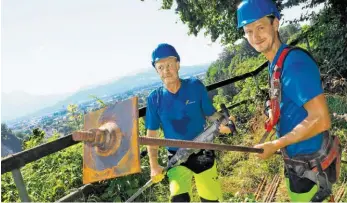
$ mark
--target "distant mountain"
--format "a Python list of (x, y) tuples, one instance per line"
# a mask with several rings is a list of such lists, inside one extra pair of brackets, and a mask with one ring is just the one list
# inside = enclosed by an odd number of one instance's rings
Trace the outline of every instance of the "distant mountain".
[(40, 109), (54, 105), (58, 101), (64, 99), (68, 96), (67, 94), (63, 95), (35, 95), (29, 94), (25, 92), (19, 91), (8, 93), (1, 93), (1, 120), (6, 121), (11, 120), (24, 115), (36, 112)]
[[(101, 98), (108, 95), (120, 94), (132, 89), (160, 82), (161, 81), (156, 71), (152, 68), (148, 68), (143, 71), (130, 76), (126, 76), (106, 84), (95, 86), (80, 90), (67, 97), (63, 97), (59, 95), (45, 98), (41, 97), (33, 98), (29, 95), (23, 93), (17, 96), (23, 98), (21, 100), (10, 98), (5, 98), (9, 95), (2, 95), (2, 112), (7, 109), (12, 105), (11, 110), (7, 110), (6, 114), (2, 113), (2, 119), (4, 114), (6, 120), (13, 118), (17, 118), (14, 120), (20, 120), (32, 117), (36, 117), (55, 112), (64, 108), (69, 104), (79, 104), (91, 100), (90, 95), (93, 95)], [(184, 66), (180, 67), (180, 77), (183, 78), (203, 73), (207, 71), (210, 64), (202, 64), (204, 65)], [(23, 105), (36, 109), (35, 113), (26, 111), (21, 111), (22, 107), (21, 105)], [(31, 99), (34, 101), (27, 104), (23, 104), (24, 98), (26, 102)], [(12, 112), (16, 111), (16, 114), (12, 116)], [(39, 109), (38, 107), (44, 107)], [(6, 103), (3, 102), (5, 99)], [(22, 115), (19, 114), (23, 112)]]

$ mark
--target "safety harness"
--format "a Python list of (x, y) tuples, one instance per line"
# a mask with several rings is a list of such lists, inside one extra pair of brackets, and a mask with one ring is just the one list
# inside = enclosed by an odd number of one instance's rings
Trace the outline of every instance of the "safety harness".
[[(311, 202), (320, 202), (327, 198), (330, 194), (333, 201), (332, 192), (332, 184), (336, 182), (338, 179), (340, 171), (340, 166), (342, 149), (338, 137), (330, 135), (326, 130), (323, 134), (323, 142), (320, 149), (316, 153), (304, 155), (298, 155), (290, 158), (284, 148), (281, 150), (287, 171), (290, 169), (295, 172), (295, 175), (301, 178), (306, 178), (314, 182), (318, 186), (318, 190), (311, 200)], [(296, 49), (300, 49), (309, 55), (313, 60), (313, 58), (307, 51), (297, 47), (286, 47), (281, 53), (274, 68), (271, 78), (269, 78), (270, 88), (270, 94), (269, 92), (270, 99), (265, 104), (271, 109), (273, 118), (266, 121), (265, 126), (267, 132), (271, 131), (275, 125), (279, 122), (280, 116), (281, 88), (281, 75), (284, 62), (289, 52)], [(334, 171), (328, 170), (328, 167), (332, 166), (331, 163), (335, 165)]]

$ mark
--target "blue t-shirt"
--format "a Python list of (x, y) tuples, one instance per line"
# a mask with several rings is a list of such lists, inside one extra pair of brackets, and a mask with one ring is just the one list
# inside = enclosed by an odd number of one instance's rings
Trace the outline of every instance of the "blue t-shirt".
[[(174, 94), (168, 91), (165, 87), (161, 87), (155, 90), (149, 95), (147, 99), (146, 120), (145, 124), (147, 129), (152, 130), (158, 130), (161, 125), (164, 132), (164, 138), (171, 139), (192, 140), (203, 131), (206, 123), (205, 117), (213, 115), (216, 111), (212, 104), (211, 100), (209, 98), (205, 87), (200, 80), (193, 78), (181, 79), (181, 88)], [(168, 150), (176, 151), (178, 148), (169, 147)]]
[[(283, 66), (281, 78), (281, 94), (282, 94), (280, 106), (280, 111), (281, 111), (279, 123), (277, 125), (277, 137), (281, 137), (285, 135), (289, 132), (306, 118), (308, 114), (303, 105), (315, 97), (323, 93), (322, 85), (321, 84), (319, 68), (315, 62), (308, 54), (301, 50), (291, 50), (285, 60)], [(290, 157), (300, 154), (306, 154), (313, 153), (319, 150), (324, 136), (320, 134), (309, 139), (290, 145), (286, 147), (287, 152)], [(270, 78), (272, 75), (274, 67), (282, 51), (288, 45), (282, 44), (273, 61), (269, 66)]]

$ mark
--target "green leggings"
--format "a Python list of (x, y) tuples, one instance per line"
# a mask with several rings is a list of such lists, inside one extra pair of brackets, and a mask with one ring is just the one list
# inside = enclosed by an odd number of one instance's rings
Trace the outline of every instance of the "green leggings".
[[(291, 202), (310, 202), (310, 201), (314, 195), (317, 191), (317, 185), (314, 185), (310, 191), (305, 193), (295, 193), (290, 190), (289, 179), (287, 178), (285, 178), (287, 188), (288, 192)], [(327, 200), (326, 200), (323, 202), (327, 202)]]
[(190, 197), (192, 194), (192, 178), (194, 175), (196, 186), (199, 196), (207, 200), (217, 200), (222, 201), (222, 195), (221, 186), (218, 177), (216, 166), (216, 161), (214, 161), (214, 166), (209, 169), (198, 174), (193, 172), (185, 166), (177, 166), (169, 170), (167, 174), (170, 184), (170, 189), (171, 197), (177, 195), (188, 193)]

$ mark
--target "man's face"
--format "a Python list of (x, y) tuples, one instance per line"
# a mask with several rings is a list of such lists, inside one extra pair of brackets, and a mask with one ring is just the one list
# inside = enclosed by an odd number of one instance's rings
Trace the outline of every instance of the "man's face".
[(178, 73), (179, 67), (179, 63), (175, 57), (170, 57), (162, 59), (155, 63), (155, 67), (160, 77), (164, 84), (169, 85), (167, 84), (176, 83), (179, 79)]
[(268, 17), (264, 17), (260, 19), (243, 27), (245, 34), (245, 36), (252, 47), (256, 49), (257, 51), (262, 53), (266, 53), (271, 50), (273, 44), (277, 36), (277, 32), (279, 24), (278, 19), (274, 19), (273, 24)]

